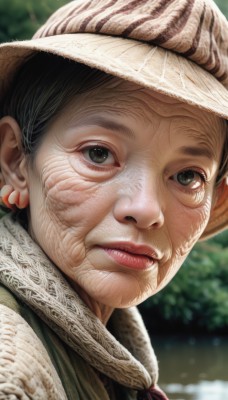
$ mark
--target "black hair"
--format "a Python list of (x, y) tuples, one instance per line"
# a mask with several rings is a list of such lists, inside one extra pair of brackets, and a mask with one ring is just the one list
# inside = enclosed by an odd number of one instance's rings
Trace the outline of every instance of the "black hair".
[(95, 89), (113, 78), (112, 76), (96, 69), (91, 68), (83, 64), (76, 63), (68, 59), (47, 53), (40, 52), (36, 54), (23, 64), (17, 73), (0, 110), (0, 116), (9, 115), (15, 118), (21, 128), (22, 134), (22, 143), (25, 153), (32, 155), (35, 153), (43, 136), (47, 130), (49, 125), (60, 112), (72, 101), (75, 96)]

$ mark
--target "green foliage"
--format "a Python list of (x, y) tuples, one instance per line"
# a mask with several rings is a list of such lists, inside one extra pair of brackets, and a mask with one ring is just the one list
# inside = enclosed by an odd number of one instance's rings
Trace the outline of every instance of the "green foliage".
[(40, 1), (32, 0), (0, 0), (0, 13), (1, 17), (0, 26), (0, 42), (4, 42), (12, 40), (18, 40), (27, 39), (31, 37), (37, 29), (47, 18), (51, 13), (62, 5), (67, 3), (69, 1), (63, 0), (38, 0)]
[(206, 242), (197, 244), (184, 264), (179, 272), (170, 284), (162, 291), (144, 303), (141, 307), (147, 321), (149, 329), (155, 329), (156, 325), (162, 331), (162, 327), (174, 329), (185, 330), (220, 332), (224, 331), (228, 332), (228, 249), (227, 245), (228, 241), (228, 233), (227, 231)]
[(228, 19), (228, 4), (227, 0), (215, 0), (215, 2), (216, 2), (218, 6), (224, 14)]

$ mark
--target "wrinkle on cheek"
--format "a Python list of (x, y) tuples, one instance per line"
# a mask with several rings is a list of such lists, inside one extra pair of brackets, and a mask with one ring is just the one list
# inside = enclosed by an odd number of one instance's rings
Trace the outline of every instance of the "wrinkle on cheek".
[[(178, 271), (203, 232), (208, 222), (210, 214), (211, 206), (211, 199), (209, 195), (206, 201), (203, 206), (193, 210), (189, 210), (189, 217), (182, 229), (173, 229), (173, 232), (169, 233), (175, 238), (175, 246), (176, 247), (172, 246), (172, 251), (171, 260), (169, 260), (159, 267), (159, 270), (157, 280), (157, 290), (160, 290), (169, 283), (171, 279), (175, 276)], [(184, 212), (186, 221), (186, 210), (182, 212)], [(178, 220), (181, 221), (181, 216), (180, 214)]]
[(57, 210), (66, 210), (66, 207), (73, 206), (79, 206), (83, 202), (95, 195), (96, 191), (96, 187), (95, 183), (87, 180), (83, 177), (76, 173), (75, 171), (69, 170), (69, 163), (64, 161), (60, 162), (52, 162), (54, 163), (49, 162), (47, 166), (42, 169), (41, 177), (44, 195), (47, 207), (53, 207)]
[(44, 250), (55, 263), (57, 265), (67, 274), (67, 273), (75, 268), (85, 259), (86, 255), (86, 249), (83, 242), (84, 238), (83, 235), (80, 235), (80, 229), (69, 228), (69, 225), (62, 221), (53, 214), (52, 215), (46, 214), (43, 219), (41, 214), (41, 222), (39, 226), (39, 234), (38, 232), (39, 243)]
[(159, 270), (157, 281), (157, 292), (164, 288), (173, 278), (177, 273), (181, 267), (186, 258), (186, 255), (182, 257), (178, 254), (176, 254), (173, 259), (172, 261), (167, 263), (169, 265), (164, 264)]
[(157, 290), (158, 282), (159, 271), (159, 267), (157, 267), (150, 271), (150, 275), (140, 284), (142, 296), (144, 296), (144, 299), (151, 296), (155, 294)]
[(187, 228), (185, 233), (184, 231), (180, 238), (180, 243), (175, 245), (175, 248), (172, 249), (173, 252), (171, 261), (169, 260), (159, 268), (157, 283), (158, 290), (160, 290), (168, 284), (176, 274), (189, 254), (199, 237), (202, 233), (202, 224), (204, 227), (205, 223), (201, 222), (197, 227), (193, 224)]
[[(71, 232), (70, 233), (68, 229), (63, 236), (62, 234), (60, 238), (61, 248), (65, 250), (61, 253), (62, 257), (62, 261), (61, 265), (66, 267), (67, 268), (66, 273), (67, 273), (71, 270), (73, 274), (75, 270), (86, 258), (86, 250), (83, 241), (79, 236), (74, 234), (76, 232)], [(59, 248), (57, 251), (58, 251), (59, 254)]]
[[(200, 205), (194, 208), (187, 207), (183, 207), (181, 211), (176, 215), (177, 225), (176, 227), (177, 229), (179, 240), (177, 240), (176, 248), (186, 247), (181, 245), (181, 243), (188, 243), (188, 249), (190, 249), (200, 237), (206, 227), (209, 220), (212, 204), (212, 197), (209, 193), (205, 198), (203, 204)], [(175, 235), (175, 226), (173, 226), (173, 230), (169, 235)], [(185, 221), (184, 225), (180, 222), (183, 220)], [(181, 242), (179, 247), (178, 242)]]
[(56, 211), (60, 211), (65, 210), (66, 212), (66, 207), (75, 207), (79, 206), (84, 202), (92, 198), (96, 195), (96, 189), (86, 187), (82, 187), (80, 179), (68, 179), (64, 182), (57, 185), (53, 185), (52, 187), (45, 187), (45, 191), (46, 203), (52, 207), (54, 207)]
[[(97, 188), (85, 181), (73, 171), (69, 170), (69, 164), (60, 157), (56, 163), (56, 157), (47, 161), (44, 165), (37, 179), (42, 182), (38, 193), (33, 194), (34, 198), (38, 201), (37, 207), (33, 211), (33, 221), (39, 220), (39, 225), (34, 232), (34, 237), (39, 241), (41, 246), (58, 265), (66, 263), (71, 268), (73, 269), (75, 260), (81, 262), (85, 256), (84, 243), (84, 237), (88, 218), (88, 229), (91, 228), (89, 222), (91, 207), (89, 207), (90, 201), (94, 202), (94, 197), (97, 196)], [(87, 210), (87, 214), (83, 213)]]
[(194, 210), (194, 213), (190, 213), (189, 224), (186, 228), (186, 235), (184, 230), (183, 233), (183, 243), (180, 247), (179, 252), (181, 256), (186, 256), (190, 251), (204, 231), (206, 227), (209, 220), (211, 208), (211, 199), (208, 198), (204, 205)]

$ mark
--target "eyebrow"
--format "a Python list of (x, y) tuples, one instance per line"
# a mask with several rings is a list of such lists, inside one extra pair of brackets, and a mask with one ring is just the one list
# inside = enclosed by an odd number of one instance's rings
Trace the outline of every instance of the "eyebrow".
[[(127, 126), (110, 118), (95, 115), (89, 117), (83, 118), (76, 123), (76, 127), (87, 126), (99, 126), (105, 129), (115, 131), (126, 136), (131, 138), (135, 138), (135, 133)], [(178, 150), (178, 152), (187, 155), (197, 157), (197, 156), (201, 157), (205, 157), (209, 159), (216, 158), (214, 150), (208, 146), (203, 145), (199, 144), (199, 147), (193, 146), (181, 146)]]
[(203, 146), (199, 147), (193, 147), (183, 146), (178, 149), (178, 152), (184, 154), (184, 155), (195, 156), (206, 157), (210, 159), (215, 158), (215, 152), (211, 148)]
[(108, 130), (116, 131), (117, 132), (121, 134), (123, 134), (131, 138), (135, 138), (135, 134), (134, 133), (130, 128), (123, 124), (108, 118), (100, 116), (92, 116), (90, 117), (86, 117), (85, 119), (79, 120), (76, 124), (77, 127), (84, 126), (92, 126), (94, 125), (99, 126)]

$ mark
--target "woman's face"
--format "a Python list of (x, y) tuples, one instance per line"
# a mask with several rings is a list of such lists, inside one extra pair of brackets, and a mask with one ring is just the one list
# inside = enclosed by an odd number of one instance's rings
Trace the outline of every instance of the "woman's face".
[(80, 292), (92, 301), (111, 307), (126, 307), (138, 304), (165, 286), (176, 273), (207, 225), (213, 201), (215, 181), (220, 159), (223, 139), (223, 126), (221, 120), (216, 117), (149, 90), (139, 88), (133, 84), (115, 79), (104, 86), (75, 100), (53, 123), (44, 137), (29, 172), (30, 220), (30, 233), (48, 256)]

